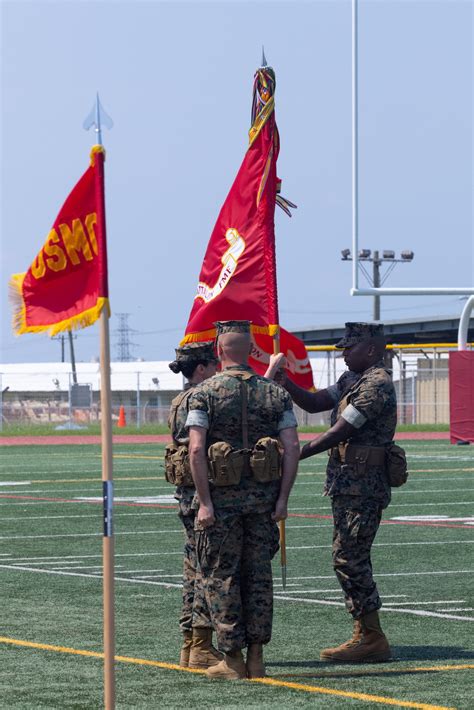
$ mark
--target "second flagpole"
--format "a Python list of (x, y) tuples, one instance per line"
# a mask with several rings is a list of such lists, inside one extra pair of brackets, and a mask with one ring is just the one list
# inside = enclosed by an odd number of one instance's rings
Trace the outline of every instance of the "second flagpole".
[[(100, 336), (101, 413), (102, 475), (103, 497), (103, 635), (104, 657), (104, 710), (115, 710), (115, 659), (114, 568), (113, 503), (113, 466), (110, 363), (109, 308), (104, 306), (99, 319)], [(97, 150), (93, 148), (93, 158), (96, 162), (97, 227), (98, 231), (99, 248), (103, 250), (103, 261), (106, 270), (100, 275), (104, 282), (104, 290), (108, 295), (107, 270), (104, 180), (104, 155), (101, 131), (102, 123), (111, 129), (114, 124), (103, 109), (97, 94), (95, 105), (83, 125), (86, 130), (93, 126), (96, 133)]]
[[(281, 520), (279, 524), (280, 538), (280, 559), (282, 582), (283, 591), (286, 589), (287, 568), (286, 549), (286, 527), (285, 520)], [(278, 324), (277, 330), (273, 338), (273, 354), (276, 354), (280, 352), (280, 329)]]

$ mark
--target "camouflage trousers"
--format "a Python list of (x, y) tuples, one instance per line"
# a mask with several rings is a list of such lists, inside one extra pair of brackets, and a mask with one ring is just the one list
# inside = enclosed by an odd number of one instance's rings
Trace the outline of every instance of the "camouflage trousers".
[(198, 561), (202, 571), (205, 593), (217, 637), (218, 647), (223, 653), (238, 650), (252, 643), (268, 643), (271, 637), (273, 610), (273, 589), (271, 561), (279, 547), (278, 527), (272, 519), (270, 511), (245, 513), (228, 507), (215, 510), (215, 524), (209, 528), (196, 531)]
[(371, 558), (371, 548), (381, 520), (382, 508), (380, 501), (354, 496), (335, 496), (332, 500), (332, 506), (334, 522), (332, 557), (334, 570), (344, 593), (346, 608), (354, 619), (358, 619), (366, 614), (379, 609), (382, 605), (373, 576)]
[(189, 505), (180, 502), (179, 516), (184, 526), (185, 534), (183, 569), (183, 581), (182, 610), (179, 622), (182, 632), (191, 631), (192, 627), (207, 628), (212, 628), (211, 619), (204, 592), (201, 573), (197, 562), (195, 533), (194, 528), (196, 511), (189, 509)]

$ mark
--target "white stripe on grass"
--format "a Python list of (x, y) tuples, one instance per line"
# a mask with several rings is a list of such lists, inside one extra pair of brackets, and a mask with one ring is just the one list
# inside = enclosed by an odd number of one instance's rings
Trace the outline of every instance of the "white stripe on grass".
[[(54, 500), (43, 500), (31, 501), (27, 500), (16, 502), (9, 501), (4, 503), (0, 503), (0, 507), (30, 506), (47, 505), (57, 505), (59, 501), (62, 507), (66, 505), (72, 505), (76, 506), (79, 504), (87, 503), (90, 499), (80, 500), (60, 501)], [(170, 515), (177, 516), (177, 503), (176, 508), (172, 510), (160, 510), (153, 514), (157, 515)], [(99, 505), (96, 509), (100, 511)], [(147, 513), (137, 513), (144, 515)], [(71, 516), (65, 516), (66, 518)]]
[(410, 489), (397, 491), (396, 494), (402, 494), (409, 495), (407, 494), (416, 495), (423, 495), (427, 493), (448, 493), (457, 494), (466, 490), (462, 487), (451, 489), (453, 488), (448, 489), (423, 489), (423, 488), (416, 490), (412, 490)]
[(462, 611), (467, 612), (474, 611), (474, 607), (461, 607), (457, 608), (452, 608), (440, 609), (437, 611), (442, 612), (450, 613), (454, 612), (458, 612)]
[[(2, 562), (18, 562), (23, 563), (32, 561), (36, 564), (43, 564), (43, 562), (51, 560), (58, 560), (60, 564), (62, 560), (70, 560), (95, 559), (93, 558), (102, 559), (102, 554), (93, 554), (79, 555), (70, 555), (52, 556), (52, 555), (33, 557), (14, 557), (10, 555), (8, 559), (2, 559)], [(168, 554), (183, 554), (181, 553), (146, 552), (140, 553), (134, 552), (136, 553), (115, 553), (115, 558), (122, 557), (144, 557)]]
[[(431, 506), (444, 506), (446, 507), (458, 505), (474, 505), (474, 501), (443, 501), (445, 502), (431, 503), (420, 502), (414, 503), (404, 503), (400, 504), (391, 502), (389, 509), (403, 507), (411, 507), (416, 506), (420, 507)], [(328, 506), (312, 507), (290, 507), (289, 512), (310, 512), (331, 510), (331, 506), (327, 505)], [(299, 496), (291, 496), (295, 498)]]
[[(102, 580), (102, 574), (90, 574), (78, 572), (62, 571), (28, 567), (13, 567), (1, 564), (1, 568), (26, 572), (65, 576), (78, 577), (89, 579)], [(466, 621), (474, 621), (474, 617), (464, 616), (421, 610), (417, 610), (406, 608), (395, 608), (388, 606), (384, 606), (384, 612), (396, 612), (428, 617), (432, 617), (444, 619)], [(130, 578), (122, 577), (117, 575), (113, 578), (117, 581), (136, 584), (143, 584), (176, 589), (182, 589), (182, 584), (178, 584), (170, 582), (156, 581), (150, 579)], [(274, 599), (282, 601), (302, 602), (305, 603), (344, 607), (344, 603), (330, 600), (319, 600), (304, 598), (295, 598), (276, 594)]]
[[(474, 544), (474, 540), (463, 540), (459, 541), (425, 541), (403, 542), (397, 542), (395, 546), (418, 545), (445, 545), (454, 544), (458, 545), (469, 544)], [(331, 549), (331, 544), (329, 543), (325, 545), (316, 545), (294, 546), (287, 546), (287, 550), (321, 549)], [(383, 546), (394, 547), (394, 542), (389, 543), (374, 543), (371, 547), (381, 547)]]
[[(98, 507), (96, 514), (68, 515), (54, 515), (28, 516), (28, 523), (32, 520), (46, 520), (48, 521), (56, 519), (71, 519), (102, 518), (102, 510)], [(115, 514), (124, 517), (150, 516), (167, 514), (169, 513), (163, 513), (159, 510), (149, 512), (145, 511), (141, 511), (130, 513), (125, 513), (121, 507), (115, 509)], [(25, 521), (25, 516), (2, 516), (2, 522), (7, 521)], [(177, 512), (172, 512), (171, 514), (176, 516)]]
[[(390, 612), (410, 614), (412, 615), (438, 618), (450, 620), (465, 621), (474, 621), (474, 617), (454, 615), (424, 610), (419, 610), (404, 608), (395, 608), (387, 606), (383, 607), (384, 612)], [(300, 602), (310, 604), (344, 607), (346, 605), (342, 602), (303, 598), (296, 598), (280, 595), (275, 595), (274, 599), (281, 601), (285, 601)]]
[[(75, 493), (81, 493), (84, 495), (88, 490), (96, 494), (100, 489), (102, 482), (100, 478), (97, 479), (97, 484), (88, 484), (78, 488), (69, 488), (69, 486), (63, 486), (59, 488), (54, 488), (38, 489), (36, 488), (32, 489), (28, 488), (28, 495), (35, 493), (42, 494), (49, 493), (61, 493), (69, 495)], [(170, 493), (170, 488), (168, 487), (160, 489), (150, 484), (146, 485), (126, 486), (121, 486), (119, 481), (116, 478), (114, 482), (116, 492), (119, 488), (121, 493), (128, 491), (136, 492), (137, 491), (151, 491), (154, 495), (160, 491), (164, 491), (164, 497), (167, 493), (167, 497), (173, 497), (173, 493)], [(10, 491), (6, 489), (1, 492), (6, 495), (10, 492), (12, 493), (16, 493), (16, 489)]]
[[(91, 533), (80, 533), (58, 534), (28, 535), (0, 536), (0, 540), (34, 539), (44, 539), (67, 538), (92, 537), (103, 536), (103, 532), (95, 532)], [(113, 536), (142, 535), (149, 535), (153, 534), (156, 535), (177, 533), (182, 534), (184, 529), (178, 530), (162, 530), (140, 531), (125, 531), (115, 532)]]
[(390, 606), (400, 606), (398, 607), (407, 606), (425, 606), (443, 604), (465, 604), (466, 600), (429, 600), (424, 601), (390, 602)]
[[(433, 571), (429, 571), (417, 572), (413, 571), (409, 572), (401, 572), (379, 573), (375, 575), (377, 578), (382, 577), (422, 576), (427, 575), (439, 575), (462, 574), (474, 574), (474, 570), (437, 570)], [(292, 576), (291, 580), (334, 580), (334, 574), (332, 575), (321, 575), (299, 576)]]
[[(389, 594), (383, 593), (383, 600), (390, 598), (406, 598), (409, 596), (406, 594)], [(327, 596), (326, 599), (331, 600), (337, 600), (341, 599), (342, 594), (342, 590), (337, 596)]]
[[(45, 569), (29, 567), (22, 567), (10, 566), (1, 564), (0, 568), (11, 570), (17, 570), (25, 572), (40, 573), (54, 575), (77, 577), (102, 580), (102, 574), (93, 574)], [(131, 583), (147, 584), (169, 588), (175, 588), (182, 589), (182, 584), (178, 584), (170, 582), (160, 582), (149, 580), (144, 580), (137, 578), (129, 578), (117, 576), (113, 576), (115, 581), (121, 581)]]

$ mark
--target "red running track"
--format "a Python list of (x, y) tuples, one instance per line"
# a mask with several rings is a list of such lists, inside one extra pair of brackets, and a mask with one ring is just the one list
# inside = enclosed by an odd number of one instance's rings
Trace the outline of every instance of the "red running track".
[[(44, 436), (24, 436), (0, 437), (0, 446), (56, 445), (69, 445), (92, 444), (100, 445), (101, 441), (101, 437), (97, 435), (46, 435)], [(171, 438), (167, 435), (142, 435), (121, 434), (112, 436), (114, 444), (135, 444), (168, 443)], [(412, 440), (449, 440), (450, 436), (449, 432), (401, 432), (396, 434), (395, 439)], [(300, 440), (310, 440), (315, 438), (316, 434), (308, 433), (301, 433), (299, 436)]]

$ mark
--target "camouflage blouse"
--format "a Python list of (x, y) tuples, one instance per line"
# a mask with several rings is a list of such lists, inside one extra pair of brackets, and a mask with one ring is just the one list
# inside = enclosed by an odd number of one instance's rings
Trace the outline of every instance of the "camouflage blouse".
[[(182, 392), (172, 400), (168, 423), (174, 443), (178, 445), (189, 445), (189, 435), (185, 425), (188, 414), (189, 403), (192, 392), (195, 386), (187, 383), (184, 389), (184, 397)], [(192, 506), (195, 490), (195, 486), (176, 486), (175, 497), (180, 503), (180, 511), (181, 515), (190, 515), (192, 512)]]
[(346, 396), (348, 407), (342, 412), (342, 416), (357, 427), (357, 432), (350, 438), (350, 443), (368, 446), (381, 446), (392, 441), (395, 431), (397, 420), (397, 406), (396, 395), (390, 371), (380, 362), (366, 370), (356, 384), (351, 388)]
[(242, 377), (228, 374), (229, 371), (248, 372), (250, 376), (246, 381), (248, 404), (247, 411), (249, 447), (253, 447), (260, 438), (268, 436), (277, 437), (281, 430), (297, 426), (290, 395), (283, 388), (272, 381), (258, 375), (248, 366), (241, 365), (230, 367), (208, 379), (195, 388), (189, 402), (189, 414), (186, 422), (187, 426), (200, 426), (208, 429), (207, 446), (219, 441), (225, 441), (237, 450), (243, 448), (242, 433), (241, 384)]
[(185, 396), (181, 393), (171, 401), (170, 413), (168, 419), (168, 426), (171, 431), (171, 435), (175, 443), (189, 445), (189, 435), (186, 426), (186, 421), (188, 414), (190, 397), (195, 386), (187, 383), (184, 388)]
[[(357, 428), (349, 440), (350, 444), (366, 446), (382, 446), (391, 442), (395, 432), (397, 417), (396, 395), (390, 372), (385, 367), (383, 362), (379, 362), (367, 369), (351, 387), (342, 394), (341, 399), (334, 409), (332, 415), (332, 424), (341, 416)], [(334, 452), (328, 462), (325, 490), (325, 494), (332, 496), (340, 495), (359, 496), (365, 498), (373, 498), (379, 501), (382, 507), (386, 507), (390, 500), (390, 487), (384, 466), (369, 466), (363, 476), (359, 475), (354, 465), (342, 463)]]

